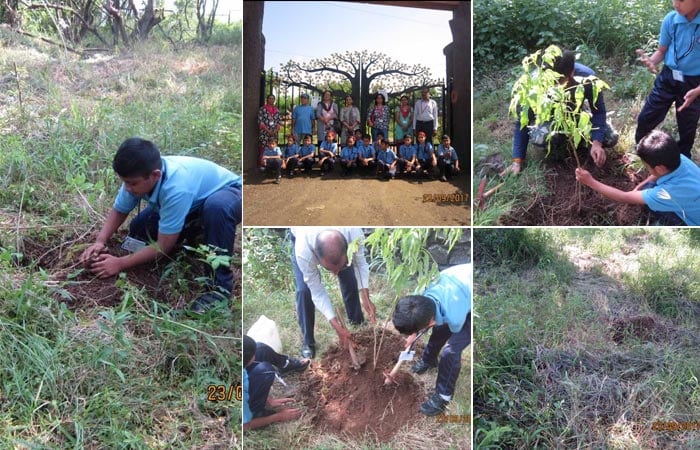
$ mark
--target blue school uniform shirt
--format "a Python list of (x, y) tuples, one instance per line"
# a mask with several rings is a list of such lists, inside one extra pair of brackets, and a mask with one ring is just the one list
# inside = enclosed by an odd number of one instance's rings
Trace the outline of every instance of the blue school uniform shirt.
[(673, 11), (666, 15), (662, 23), (659, 40), (659, 44), (668, 48), (664, 56), (664, 64), (670, 68), (682, 71), (684, 75), (691, 76), (695, 76), (700, 75), (700, 35), (700, 13), (690, 22), (683, 16)]
[(320, 144), (320, 148), (325, 150), (329, 150), (330, 151), (335, 155), (337, 151), (337, 143), (333, 142), (328, 142), (325, 140)]
[(120, 188), (113, 205), (114, 210), (126, 215), (137, 206), (141, 199), (145, 199), (150, 207), (159, 212), (160, 217), (158, 227), (159, 232), (165, 234), (174, 234), (182, 231), (187, 214), (199, 208), (207, 198), (224, 187), (231, 186), (241, 189), (241, 177), (234, 173), (210, 161), (194, 157), (180, 156), (163, 156), (162, 161), (162, 175), (151, 193), (138, 197), (126, 191), (124, 183)]
[(439, 144), (437, 154), (439, 158), (443, 158), (444, 157), (451, 151), (451, 153), (449, 159), (445, 158), (445, 159), (448, 164), (452, 164), (457, 161), (458, 161), (458, 157), (456, 151), (453, 147), (446, 148), (443, 144)]
[(416, 149), (414, 145), (408, 145), (402, 144), (399, 149), (399, 153), (401, 157), (402, 158), (406, 160), (412, 160), (415, 155), (416, 155)]
[(292, 115), (294, 122), (294, 134), (312, 134), (313, 122), (315, 119), (315, 110), (312, 106), (307, 104), (308, 105), (297, 105), (293, 110)]
[(359, 154), (364, 158), (374, 158), (376, 154), (374, 147), (372, 144), (370, 144), (366, 146), (363, 145)]
[(451, 267), (440, 272), (439, 279), (422, 294), (431, 299), (435, 304), (436, 313), (435, 316), (436, 325), (440, 325), (447, 324), (451, 332), (456, 333), (461, 331), (468, 313), (471, 309), (471, 294), (472, 276), (471, 264), (464, 264)]
[(432, 144), (429, 141), (424, 144), (417, 144), (417, 151), (416, 149), (418, 159), (422, 161), (431, 159), (434, 152)]
[(265, 156), (281, 156), (281, 151), (279, 147), (276, 147), (273, 149), (268, 148), (270, 147), (266, 147), (263, 154)]
[(340, 158), (346, 160), (352, 160), (357, 159), (358, 153), (357, 154), (357, 150), (353, 145), (352, 147), (346, 146), (341, 151)]
[(287, 145), (285, 148), (284, 153), (284, 157), (287, 158), (291, 157), (300, 153), (298, 144), (293, 144), (291, 145)]
[(314, 144), (309, 144), (308, 146), (304, 145), (300, 146), (299, 153), (300, 157), (302, 157), (306, 156), (310, 154), (315, 154), (315, 148)]
[(700, 225), (700, 168), (691, 160), (681, 154), (681, 164), (676, 170), (659, 178), (656, 182), (656, 186), (642, 191), (643, 200), (649, 208), (655, 211), (676, 213), (687, 225), (696, 226)]
[(384, 163), (389, 165), (393, 163), (396, 159), (396, 155), (393, 150), (389, 149), (385, 150), (387, 151), (381, 150), (380, 149), (377, 155), (377, 160)]
[(247, 424), (253, 419), (253, 415), (248, 403), (249, 393), (249, 380), (247, 370), (243, 368), (243, 393), (242, 397), (243, 407), (243, 416), (242, 420), (243, 424)]

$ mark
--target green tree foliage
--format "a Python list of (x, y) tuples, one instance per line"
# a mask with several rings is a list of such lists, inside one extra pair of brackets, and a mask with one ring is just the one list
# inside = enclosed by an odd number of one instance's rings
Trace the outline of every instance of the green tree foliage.
[[(584, 102), (584, 85), (592, 85), (594, 103), (602, 89), (609, 89), (608, 84), (594, 76), (585, 77), (579, 84), (569, 87), (560, 83), (562, 75), (551, 69), (556, 58), (561, 56), (561, 48), (554, 46), (550, 46), (545, 50), (536, 52), (524, 58), (522, 63), (523, 73), (513, 87), (509, 113), (519, 121), (521, 128), (528, 126), (530, 113), (534, 114), (536, 124), (551, 124), (547, 139), (551, 145), (551, 139), (555, 134), (560, 133), (567, 136), (572, 150), (578, 148), (581, 141), (590, 142), (590, 135), (592, 128), (591, 113), (582, 109)], [(575, 103), (571, 104), (571, 92), (573, 88)], [(578, 157), (575, 151), (572, 152), (579, 166)]]
[(554, 43), (572, 49), (584, 44), (604, 57), (623, 55), (630, 59), (635, 59), (634, 49), (645, 46), (650, 40), (657, 40), (662, 18), (673, 9), (671, 3), (665, 0), (497, 0), (491, 1), (477, 0), (473, 2), (474, 14), (474, 67), (478, 71), (480, 67), (505, 67), (537, 49)]

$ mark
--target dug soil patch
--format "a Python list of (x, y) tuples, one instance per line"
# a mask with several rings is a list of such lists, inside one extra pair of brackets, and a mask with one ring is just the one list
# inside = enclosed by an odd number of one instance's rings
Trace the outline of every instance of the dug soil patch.
[[(150, 297), (178, 309), (183, 308), (205, 291), (203, 284), (195, 280), (199, 277), (206, 277), (206, 268), (195, 256), (180, 248), (171, 258), (141, 265), (124, 272), (125, 280), (117, 276), (100, 279), (79, 262), (80, 254), (95, 241), (91, 236), (84, 236), (74, 240), (34, 240), (30, 238), (23, 238), (23, 263), (44, 270), (49, 276), (47, 283), (57, 300), (65, 303), (71, 310), (82, 309), (98, 306), (109, 307), (120, 304), (128, 290), (142, 290)], [(125, 236), (124, 233), (109, 240), (106, 251), (113, 256), (123, 256), (129, 253), (121, 248), (121, 243)], [(234, 296), (239, 299), (241, 274), (239, 267), (234, 266)]]
[[(390, 442), (393, 436), (403, 427), (420, 416), (419, 407), (425, 396), (423, 387), (415, 381), (410, 373), (411, 362), (404, 362), (397, 378), (399, 385), (384, 386), (384, 378), (383, 371), (390, 371), (395, 364), (399, 354), (405, 347), (405, 341), (400, 335), (387, 331), (385, 335), (375, 369), (373, 369), (373, 358), (374, 338), (371, 330), (364, 330), (355, 334), (356, 351), (360, 360), (366, 357), (366, 362), (359, 371), (354, 371), (350, 366), (350, 358), (348, 350), (334, 344), (321, 360), (310, 368), (300, 391), (304, 393), (303, 401), (312, 417), (312, 423), (322, 431), (358, 439), (368, 434), (375, 437), (376, 442)], [(381, 334), (378, 330), (377, 341)]]
[[(547, 196), (533, 191), (531, 197), (524, 200), (520, 208), (516, 208), (509, 217), (504, 219), (504, 225), (586, 226), (615, 225), (627, 226), (632, 225), (648, 225), (651, 221), (651, 214), (644, 205), (626, 205), (609, 200), (590, 188), (578, 183), (575, 177), (576, 162), (571, 156), (563, 161), (545, 162), (547, 184), (550, 192)], [(608, 152), (608, 160), (602, 168), (597, 168), (589, 157), (582, 161), (583, 167), (590, 172), (596, 180), (624, 191), (630, 191), (645, 178), (645, 174), (636, 173), (629, 165), (630, 161), (627, 155), (616, 152)]]

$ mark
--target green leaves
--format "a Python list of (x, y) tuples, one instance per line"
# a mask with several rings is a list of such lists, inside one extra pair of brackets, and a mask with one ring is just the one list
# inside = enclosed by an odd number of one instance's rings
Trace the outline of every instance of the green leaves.
[[(592, 130), (591, 113), (583, 109), (585, 98), (585, 86), (591, 86), (594, 101), (603, 89), (609, 89), (608, 84), (594, 76), (586, 77), (573, 86), (561, 83), (562, 75), (550, 69), (561, 52), (559, 47), (551, 46), (544, 50), (540, 50), (524, 58), (522, 62), (523, 73), (513, 86), (509, 112), (520, 124), (521, 128), (530, 125), (540, 125), (552, 123), (546, 141), (551, 145), (551, 139), (556, 133), (568, 136), (573, 151), (582, 141), (590, 142), (590, 134)], [(530, 115), (534, 116), (534, 124), (530, 124)]]

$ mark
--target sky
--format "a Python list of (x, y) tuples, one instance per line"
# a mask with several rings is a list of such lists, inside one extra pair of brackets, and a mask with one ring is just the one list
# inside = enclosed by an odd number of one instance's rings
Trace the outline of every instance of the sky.
[[(225, 20), (228, 16), (230, 11), (232, 21), (235, 22), (242, 20), (242, 0), (220, 0), (217, 9), (217, 17), (221, 20)], [(176, 1), (174, 0), (165, 0), (164, 5), (167, 9), (171, 9)], [(210, 1), (207, 3), (212, 4), (212, 2)]]
[(263, 20), (263, 33), (265, 37), (265, 69), (277, 69), (291, 59), (301, 62), (347, 51), (362, 50), (379, 51), (400, 62), (412, 65), (419, 63), (430, 68), (433, 78), (445, 79), (445, 58), (442, 50), (453, 40), (448, 21), (452, 19), (452, 12), (423, 9), (343, 2), (330, 2), (320, 1), (310, 2), (292, 1), (274, 2), (266, 1)]

